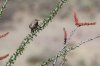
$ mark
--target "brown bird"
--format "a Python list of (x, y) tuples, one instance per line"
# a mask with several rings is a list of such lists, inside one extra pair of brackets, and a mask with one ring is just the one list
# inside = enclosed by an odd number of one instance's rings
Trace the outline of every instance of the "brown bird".
[(40, 20), (36, 19), (34, 21), (33, 20), (29, 26), (30, 30), (31, 28), (31, 32), (35, 31), (33, 30), (36, 29), (38, 25), (38, 21)]

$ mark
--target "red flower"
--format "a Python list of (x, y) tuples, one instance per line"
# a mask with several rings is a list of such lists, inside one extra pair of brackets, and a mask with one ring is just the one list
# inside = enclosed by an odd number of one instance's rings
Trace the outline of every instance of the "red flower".
[(77, 27), (84, 26), (95, 25), (96, 23), (97, 22), (93, 22), (89, 23), (90, 22), (86, 23), (88, 22), (83, 23), (79, 23), (79, 22), (76, 12), (74, 12), (74, 20), (75, 24)]
[(64, 34), (64, 44), (66, 44), (67, 36), (67, 32), (65, 28), (63, 28)]
[(5, 55), (0, 57), (0, 60), (2, 60), (8, 57), (10, 55), (8, 54)]
[(76, 14), (76, 12), (74, 12), (74, 20), (75, 24), (78, 24), (79, 22), (78, 18)]
[(0, 38), (2, 38), (8, 35), (10, 33), (8, 32), (2, 35), (0, 35)]

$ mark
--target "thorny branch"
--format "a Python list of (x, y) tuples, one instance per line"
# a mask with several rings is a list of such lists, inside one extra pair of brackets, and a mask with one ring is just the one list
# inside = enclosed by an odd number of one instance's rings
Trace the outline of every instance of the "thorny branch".
[(5, 9), (8, 2), (8, 0), (5, 0), (0, 10), (0, 18), (2, 16), (4, 9)]
[(48, 24), (56, 15), (61, 8), (62, 8), (63, 4), (67, 2), (67, 0), (61, 0), (57, 5), (50, 13), (47, 17), (47, 19), (46, 17), (43, 21), (43, 23), (41, 23), (41, 24), (36, 27), (38, 28), (35, 28), (35, 30), (29, 34), (27, 34), (29, 35), (25, 37), (23, 41), (22, 41), (20, 46), (19, 47), (16, 51), (14, 54), (13, 52), (13, 54), (10, 58), (6, 64), (6, 66), (12, 66), (12, 63), (13, 65), (19, 55), (23, 55), (22, 54), (26, 47), (30, 42), (31, 41), (37, 36), (37, 33), (44, 29)]

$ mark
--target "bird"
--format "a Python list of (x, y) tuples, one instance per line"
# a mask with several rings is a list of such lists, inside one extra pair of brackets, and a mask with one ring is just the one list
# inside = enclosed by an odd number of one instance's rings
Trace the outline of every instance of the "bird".
[(36, 19), (34, 20), (33, 20), (29, 26), (29, 27), (31, 30), (31, 32), (34, 32), (35, 28), (36, 29), (38, 25), (38, 21), (39, 21), (41, 20)]

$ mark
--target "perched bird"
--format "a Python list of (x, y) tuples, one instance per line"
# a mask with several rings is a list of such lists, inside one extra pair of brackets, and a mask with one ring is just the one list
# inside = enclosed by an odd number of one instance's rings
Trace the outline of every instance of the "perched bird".
[(36, 29), (38, 25), (38, 21), (40, 20), (36, 19), (34, 21), (33, 20), (29, 26), (30, 30), (31, 28), (31, 32), (35, 31), (33, 30)]

